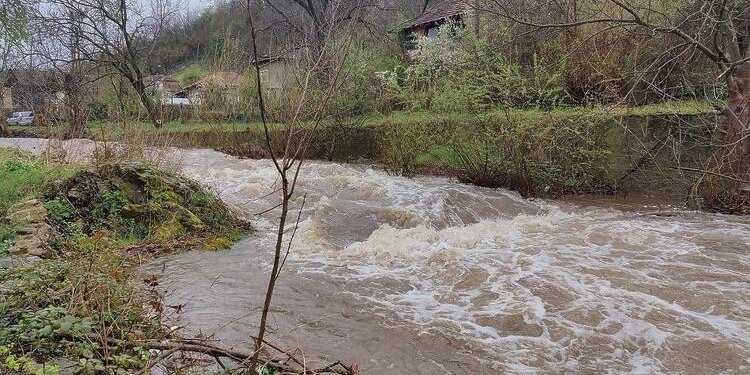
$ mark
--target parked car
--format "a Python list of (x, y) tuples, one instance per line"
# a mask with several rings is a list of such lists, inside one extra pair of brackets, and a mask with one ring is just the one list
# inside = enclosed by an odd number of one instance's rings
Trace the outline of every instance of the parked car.
[(13, 112), (7, 119), (8, 125), (31, 125), (34, 121), (34, 117), (33, 112), (29, 111), (23, 111), (21, 112)]

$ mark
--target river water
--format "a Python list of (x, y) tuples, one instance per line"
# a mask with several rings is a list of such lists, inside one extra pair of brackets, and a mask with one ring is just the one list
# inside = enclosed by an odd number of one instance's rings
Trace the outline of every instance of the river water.
[[(314, 162), (304, 166), (294, 207), (304, 204), (299, 228), (277, 289), (270, 321), (272, 341), (303, 348), (309, 360), (332, 359), (360, 363), (363, 374), (674, 374), (689, 375), (750, 374), (750, 219), (643, 205), (621, 204), (605, 206), (584, 199), (576, 203), (522, 199), (513, 192), (462, 185), (443, 178), (426, 177), (410, 179), (391, 176), (368, 167)], [(184, 174), (211, 188), (233, 208), (252, 220), (259, 231), (223, 253), (195, 251), (164, 258), (144, 268), (143, 272), (160, 275), (160, 286), (170, 305), (184, 305), (178, 318), (191, 332), (212, 336), (228, 346), (247, 351), (256, 322), (270, 267), (275, 228), (274, 212), (263, 213), (278, 202), (273, 190), (277, 180), (269, 161), (240, 160), (209, 150), (167, 150), (166, 154)]]

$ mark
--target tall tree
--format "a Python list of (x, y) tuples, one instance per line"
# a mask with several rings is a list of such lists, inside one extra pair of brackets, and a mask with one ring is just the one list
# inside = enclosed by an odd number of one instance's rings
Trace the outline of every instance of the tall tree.
[[(26, 28), (28, 15), (32, 2), (28, 0), (3, 0), (0, 4), (0, 103), (4, 102), (4, 88), (6, 80), (6, 76), (13, 49), (18, 43), (26, 38), (27, 34)], [(1, 116), (0, 123), (3, 135), (10, 136), (10, 131), (5, 116)]]
[[(593, 24), (602, 24), (609, 28), (622, 28), (634, 34), (643, 35), (667, 34), (679, 41), (676, 47), (697, 52), (715, 64), (717, 78), (725, 82), (727, 90), (726, 99), (726, 111), (728, 118), (724, 132), (726, 141), (724, 157), (719, 164), (723, 173), (728, 173), (735, 182), (743, 182), (746, 188), (750, 178), (750, 0), (685, 0), (656, 2), (644, 0), (571, 0), (554, 2), (575, 11), (575, 15), (563, 21), (551, 20), (548, 12), (527, 12), (517, 6), (517, 2), (510, 0), (490, 0), (483, 9), (502, 16), (516, 23), (539, 30), (554, 28), (575, 28)], [(542, 0), (533, 0), (524, 4), (525, 9), (550, 2)]]
[[(347, 32), (358, 32), (359, 26), (364, 26), (371, 31), (376, 23), (383, 33), (387, 32), (388, 22), (377, 22), (382, 20), (378, 16), (384, 13), (392, 12), (399, 6), (393, 5), (391, 1), (382, 0), (264, 0), (259, 0), (260, 8), (267, 16), (271, 23), (281, 22), (292, 28), (303, 37), (312, 51), (312, 56), (324, 56), (327, 44), (330, 39), (342, 36)], [(355, 25), (348, 30), (349, 25)]]
[[(148, 1), (126, 0), (49, 0), (49, 10), (43, 13), (41, 19), (49, 33), (59, 41), (61, 46), (69, 45), (76, 50), (67, 54), (73, 57), (70, 62), (72, 66), (86, 61), (109, 69), (127, 81), (136, 93), (148, 116), (153, 125), (158, 128), (161, 124), (158, 105), (153, 102), (148, 93), (144, 78), (146, 74), (144, 67), (155, 47), (158, 37), (180, 8), (170, 0), (152, 0)], [(72, 35), (76, 43), (69, 43)]]

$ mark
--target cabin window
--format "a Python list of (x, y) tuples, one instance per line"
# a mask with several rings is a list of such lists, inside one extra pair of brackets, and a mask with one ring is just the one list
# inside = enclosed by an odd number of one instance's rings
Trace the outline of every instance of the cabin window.
[(439, 29), (439, 27), (437, 26), (433, 26), (435, 27), (432, 27), (427, 30), (427, 37), (430, 39), (434, 39), (438, 37)]

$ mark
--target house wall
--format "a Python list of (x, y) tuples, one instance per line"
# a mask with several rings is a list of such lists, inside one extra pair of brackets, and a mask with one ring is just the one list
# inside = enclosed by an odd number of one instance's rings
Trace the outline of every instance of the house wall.
[(224, 87), (212, 85), (206, 85), (204, 88), (203, 86), (190, 90), (186, 95), (189, 100), (191, 105), (205, 106), (209, 109), (226, 109), (227, 106), (232, 107), (236, 106), (242, 103), (239, 86), (234, 86)]
[(427, 35), (427, 28), (422, 26), (416, 26), (418, 27), (411, 28), (409, 31), (409, 33), (421, 37), (426, 37)]
[(43, 112), (47, 110), (54, 97), (54, 91), (48, 86), (41, 84), (36, 84), (18, 83), (11, 88), (14, 108), (16, 110), (30, 110), (36, 112)]
[(271, 90), (282, 90), (289, 87), (289, 84), (292, 83), (294, 75), (294, 67), (288, 61), (278, 60), (267, 64), (261, 68), (262, 80), (267, 81), (261, 83)]

